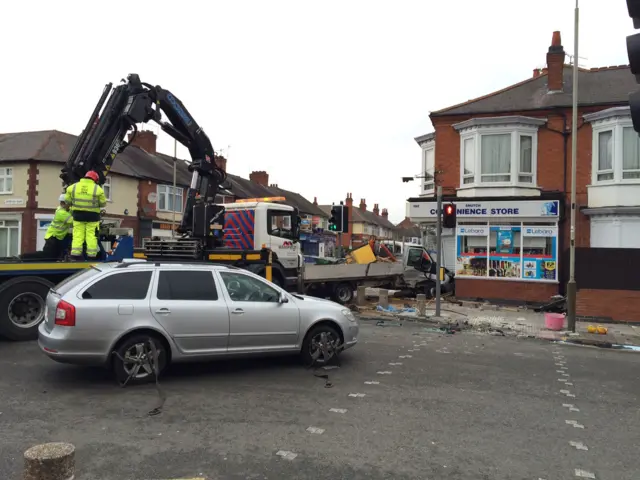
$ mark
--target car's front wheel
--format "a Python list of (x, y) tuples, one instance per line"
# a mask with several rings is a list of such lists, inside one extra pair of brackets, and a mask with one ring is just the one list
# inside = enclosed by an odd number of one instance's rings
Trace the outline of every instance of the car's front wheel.
[(123, 385), (135, 385), (154, 382), (156, 378), (156, 373), (154, 370), (154, 347), (157, 354), (157, 371), (158, 375), (165, 369), (168, 363), (168, 353), (164, 344), (157, 336), (148, 334), (141, 333), (132, 335), (122, 340), (114, 350), (113, 355), (112, 366), (113, 372), (118, 382)]
[[(333, 358), (335, 352), (331, 345), (335, 346), (339, 345), (341, 338), (336, 328), (328, 324), (321, 324), (311, 329), (307, 334), (304, 340), (301, 353), (302, 360), (306, 366), (310, 366), (314, 364), (319, 365), (325, 365)], [(325, 345), (328, 352), (328, 356), (325, 355)]]

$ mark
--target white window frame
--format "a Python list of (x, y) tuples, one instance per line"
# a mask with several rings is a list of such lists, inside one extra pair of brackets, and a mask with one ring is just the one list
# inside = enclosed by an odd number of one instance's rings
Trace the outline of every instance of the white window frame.
[[(422, 189), (421, 194), (431, 194), (435, 192), (435, 142), (431, 141), (423, 145), (422, 154)], [(431, 178), (427, 178), (427, 174), (431, 176)], [(431, 161), (427, 160), (431, 157)]]
[[(156, 210), (162, 212), (167, 212), (171, 213), (174, 211), (178, 213), (182, 213), (184, 201), (184, 188), (175, 186), (175, 193), (172, 185), (158, 184), (157, 189)], [(165, 201), (165, 205), (168, 205), (168, 199), (171, 195), (178, 196), (180, 199), (179, 205), (174, 198), (174, 210), (172, 210), (167, 207), (165, 208), (160, 208), (160, 197), (164, 195)]]
[[(509, 116), (507, 117), (492, 117), (472, 119), (452, 126), (460, 133), (460, 189), (480, 187), (514, 187), (537, 188), (538, 128), (546, 123), (546, 119), (517, 116)], [(499, 182), (483, 182), (481, 170), (482, 165), (481, 150), (482, 137), (492, 135), (503, 135), (508, 133), (511, 138), (511, 166), (509, 174), (510, 180)], [(524, 135), (532, 137), (531, 172), (520, 172), (520, 166), (521, 161), (520, 154), (521, 139)], [(473, 157), (472, 161), (473, 169), (472, 173), (465, 174), (465, 168), (466, 153)], [(531, 182), (524, 182), (520, 180), (523, 175), (531, 178)], [(472, 146), (466, 151), (465, 142), (473, 142)]]
[[(21, 214), (17, 215), (7, 214), (0, 214), (0, 228), (4, 228), (17, 229), (17, 233), (18, 241), (17, 239), (18, 250), (16, 255), (21, 255), (22, 229), (23, 223)], [(5, 227), (4, 224), (5, 221), (13, 221), (19, 224), (16, 226)], [(7, 252), (0, 252), (0, 257), (5, 257)]]
[(105, 179), (105, 181), (102, 187), (104, 191), (105, 195), (107, 201), (111, 202), (112, 200), (112, 187), (113, 189), (112, 180), (112, 176), (108, 175)]
[(13, 171), (13, 167), (2, 167), (0, 170), (0, 179), (4, 179), (3, 183), (6, 187), (6, 180), (9, 179), (11, 180), (11, 189), (7, 190), (6, 188), (4, 190), (0, 190), (0, 194), (5, 195), (12, 195), (14, 192), (13, 185), (14, 187)]
[[(624, 150), (624, 129), (629, 128), (633, 129), (633, 125), (630, 115), (629, 107), (614, 107), (596, 113), (585, 115), (584, 120), (592, 124), (592, 172), (591, 185), (640, 184), (640, 178), (632, 178), (624, 179), (623, 175), (625, 171), (623, 168)], [(606, 132), (611, 132), (612, 136), (612, 169), (602, 171), (598, 170), (599, 164), (599, 142), (600, 134)], [(598, 175), (612, 173), (614, 178), (608, 179), (599, 179)], [(640, 170), (627, 170), (633, 172), (640, 172)]]

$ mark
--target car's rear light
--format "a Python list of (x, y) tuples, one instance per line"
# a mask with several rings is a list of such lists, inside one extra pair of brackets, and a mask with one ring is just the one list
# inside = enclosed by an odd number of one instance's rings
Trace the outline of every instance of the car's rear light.
[(63, 300), (58, 303), (55, 314), (55, 324), (62, 326), (75, 326), (75, 307), (71, 304)]

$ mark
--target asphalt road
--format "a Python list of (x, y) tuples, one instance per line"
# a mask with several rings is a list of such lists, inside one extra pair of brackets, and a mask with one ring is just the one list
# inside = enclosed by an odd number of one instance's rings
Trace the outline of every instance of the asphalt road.
[[(20, 479), (23, 451), (34, 444), (52, 441), (69, 441), (77, 447), (77, 479), (107, 480), (187, 478), (201, 476), (211, 479), (438, 479), (544, 480), (586, 478), (625, 480), (640, 479), (639, 355), (468, 333), (445, 336), (425, 331), (421, 326), (379, 327), (364, 321), (360, 344), (342, 356), (342, 368), (328, 371), (333, 388), (324, 388), (324, 382), (292, 359), (251, 360), (176, 367), (162, 381), (168, 397), (163, 413), (152, 418), (146, 415), (158, 399), (153, 387), (118, 388), (103, 371), (56, 364), (40, 354), (35, 343), (0, 343), (0, 479)], [(280, 451), (292, 452), (296, 457), (290, 460), (276, 454)], [(308, 427), (323, 429), (322, 433), (309, 433)]]

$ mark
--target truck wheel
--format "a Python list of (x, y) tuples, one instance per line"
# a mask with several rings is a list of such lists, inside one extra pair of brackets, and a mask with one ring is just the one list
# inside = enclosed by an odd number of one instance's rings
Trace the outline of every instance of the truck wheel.
[(47, 293), (54, 285), (45, 279), (37, 278), (12, 279), (0, 288), (0, 335), (14, 341), (20, 341), (36, 339), (38, 334), (38, 326), (44, 318)]
[(343, 305), (348, 303), (352, 301), (354, 296), (353, 291), (353, 286), (347, 282), (343, 282), (335, 286), (333, 293), (333, 297), (335, 301)]

